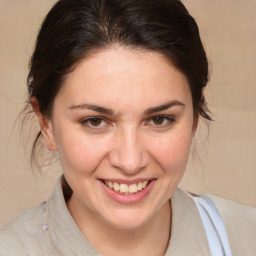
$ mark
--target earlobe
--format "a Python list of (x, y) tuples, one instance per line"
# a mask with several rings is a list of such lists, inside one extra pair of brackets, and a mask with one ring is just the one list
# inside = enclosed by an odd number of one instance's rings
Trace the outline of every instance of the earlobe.
[(57, 149), (55, 141), (54, 131), (52, 121), (48, 116), (42, 114), (39, 108), (39, 105), (37, 100), (36, 97), (32, 97), (30, 102), (32, 107), (34, 111), (37, 116), (39, 123), (42, 135), (44, 139), (47, 149), (53, 152), (53, 151), (57, 151)]
[(54, 131), (52, 122), (49, 118), (45, 117), (42, 117), (42, 127), (40, 124), (42, 134), (46, 145), (47, 149), (53, 152), (56, 151), (57, 151), (57, 149), (55, 141)]

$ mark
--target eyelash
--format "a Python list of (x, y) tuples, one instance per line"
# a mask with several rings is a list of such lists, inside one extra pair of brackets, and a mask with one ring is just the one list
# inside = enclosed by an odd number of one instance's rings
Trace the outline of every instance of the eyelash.
[(102, 125), (96, 126), (91, 124), (92, 121), (98, 120), (102, 122), (109, 123), (107, 122), (106, 122), (105, 118), (97, 116), (93, 116), (95, 117), (90, 117), (85, 119), (81, 121), (81, 123), (83, 126), (87, 126), (88, 128), (95, 129), (101, 129), (105, 127), (100, 126)]
[[(175, 118), (173, 116), (163, 115), (157, 115), (151, 117), (146, 120), (146, 125), (149, 126), (154, 126), (157, 128), (164, 128), (170, 126), (175, 122)], [(82, 125), (94, 130), (98, 129), (102, 129), (106, 128), (106, 124), (108, 126), (112, 126), (108, 123), (110, 123), (106, 118), (99, 116), (92, 116), (94, 117), (90, 117), (83, 120), (81, 122)], [(164, 120), (163, 119), (164, 124), (160, 124), (158, 125), (152, 122), (158, 118), (163, 118)], [(100, 122), (99, 126), (95, 125), (92, 125), (91, 121), (100, 121)], [(102, 124), (103, 122), (103, 126)]]
[(171, 125), (175, 122), (175, 118), (172, 116), (161, 115), (157, 115), (157, 116), (150, 117), (148, 120), (151, 122), (155, 122), (153, 121), (156, 120), (158, 118), (163, 118), (164, 124), (160, 124), (158, 125), (154, 123), (155, 124), (151, 124), (157, 128), (163, 128)]

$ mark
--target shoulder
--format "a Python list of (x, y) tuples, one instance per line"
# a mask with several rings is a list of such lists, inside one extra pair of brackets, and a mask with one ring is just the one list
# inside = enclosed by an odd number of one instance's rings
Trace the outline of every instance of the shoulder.
[(256, 245), (255, 241), (256, 235), (256, 209), (233, 202), (216, 196), (208, 195), (214, 202), (221, 216), (227, 231), (227, 233), (232, 251), (233, 251), (234, 255), (246, 255), (244, 254), (246, 251), (247, 255), (255, 255), (256, 251)]
[(0, 255), (14, 255), (12, 256), (19, 255), (41, 255), (40, 248), (44, 238), (44, 232), (42, 228), (43, 221), (44, 217), (44, 203), (43, 203), (33, 209), (24, 210), (19, 216), (6, 224), (0, 228)]
[(228, 228), (235, 228), (237, 231), (237, 227), (239, 227), (240, 232), (245, 231), (246, 229), (246, 233), (255, 234), (254, 238), (255, 236), (256, 238), (256, 209), (251, 207), (242, 205), (229, 200), (225, 199), (215, 196), (209, 195), (209, 196), (214, 202), (217, 208), (221, 215), (223, 220), (228, 226)]

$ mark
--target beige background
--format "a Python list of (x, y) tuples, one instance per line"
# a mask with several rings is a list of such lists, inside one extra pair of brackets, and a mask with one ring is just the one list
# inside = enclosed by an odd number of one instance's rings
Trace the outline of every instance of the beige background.
[[(185, 0), (183, 1), (199, 24), (203, 41), (212, 64), (212, 72), (211, 81), (206, 92), (210, 107), (215, 115), (215, 122), (210, 125), (209, 132), (204, 124), (200, 125), (195, 141), (196, 154), (193, 148), (186, 174), (181, 184), (183, 188), (196, 192), (206, 192), (227, 198), (248, 205), (256, 207), (256, 72), (255, 64), (256, 56), (256, 21), (255, 17), (256, 5), (256, 0), (193, 0)], [(61, 172), (59, 166), (55, 165), (45, 170), (46, 175), (33, 174), (30, 168), (21, 143), (19, 133), (19, 126), (13, 129), (15, 121), (25, 101), (26, 87), (27, 64), (33, 48), (36, 33), (44, 16), (54, 1), (50, 0), (0, 0), (0, 121), (0, 224), (14, 217), (23, 209), (34, 206), (40, 202), (47, 199), (52, 191), (54, 183)]]

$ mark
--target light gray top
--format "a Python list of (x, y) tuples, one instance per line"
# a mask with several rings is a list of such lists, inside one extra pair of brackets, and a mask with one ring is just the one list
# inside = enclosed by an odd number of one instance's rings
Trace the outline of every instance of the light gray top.
[[(63, 194), (61, 183), (61, 178), (56, 185), (54, 193), (47, 202), (41, 204), (35, 208), (23, 211), (17, 218), (0, 228), (0, 256), (16, 256), (31, 255), (35, 256), (48, 255), (54, 256), (61, 255), (78, 255), (89, 256), (100, 255), (89, 243), (74, 221), (67, 208)], [(176, 189), (171, 199), (172, 207), (172, 224), (171, 237), (167, 251), (165, 256), (185, 256), (189, 255), (206, 256), (210, 256), (209, 246), (201, 219), (197, 209), (193, 201), (186, 193), (179, 189)], [(211, 196), (221, 214), (226, 227), (233, 256), (251, 256), (256, 255), (256, 210), (252, 208), (240, 205), (227, 200)]]

